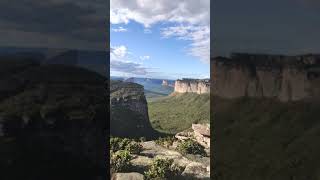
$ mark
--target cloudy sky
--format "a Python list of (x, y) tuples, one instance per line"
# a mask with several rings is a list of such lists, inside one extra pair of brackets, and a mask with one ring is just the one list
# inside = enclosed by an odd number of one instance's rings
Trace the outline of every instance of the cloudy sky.
[(215, 0), (211, 9), (212, 21), (211, 25), (212, 33), (212, 52), (210, 56), (227, 55), (233, 52), (255, 52), (262, 53), (285, 54), (316, 53), (320, 53), (320, 34), (320, 0), (266, 0), (262, 1), (254, 0)]
[(210, 69), (209, 63), (210, 51), (210, 0), (181, 0), (177, 1), (167, 0), (160, 0), (156, 1), (152, 0), (111, 0), (110, 5), (110, 41), (111, 57), (110, 67), (112, 76), (127, 76), (176, 79), (179, 78), (208, 78)]
[(17, 1), (13, 0), (0, 0), (0, 32), (1, 36), (0, 41), (0, 46), (29, 47), (60, 48), (82, 49), (105, 50), (107, 39), (107, 34), (106, 25), (109, 6), (107, 0), (44, 0), (21, 0)]

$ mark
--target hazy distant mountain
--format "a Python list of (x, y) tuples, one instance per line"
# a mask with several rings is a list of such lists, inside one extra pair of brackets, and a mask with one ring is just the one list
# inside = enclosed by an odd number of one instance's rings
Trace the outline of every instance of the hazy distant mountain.
[[(163, 79), (144, 78), (133, 77), (129, 78), (120, 77), (112, 76), (111, 79), (116, 80), (120, 80), (129, 82), (133, 82), (144, 86), (145, 94), (147, 98), (150, 98), (156, 96), (166, 96), (170, 94), (174, 91), (174, 87), (170, 86), (164, 86), (162, 85)], [(174, 84), (175, 82), (175, 80), (167, 80), (169, 84)]]
[(93, 71), (97, 72), (105, 76), (109, 75), (107, 65), (108, 67), (107, 61), (110, 54), (105, 51), (78, 50), (60, 49), (36, 48), (30, 48), (8, 47), (0, 47), (0, 56), (4, 56), (17, 57), (25, 59), (28, 58), (32, 58), (33, 60), (37, 60), (43, 64), (59, 64), (79, 66), (87, 69)]

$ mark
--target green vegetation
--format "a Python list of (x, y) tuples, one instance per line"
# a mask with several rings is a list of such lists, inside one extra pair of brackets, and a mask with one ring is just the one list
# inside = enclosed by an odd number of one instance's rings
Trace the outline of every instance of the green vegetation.
[(152, 163), (148, 171), (145, 172), (145, 175), (146, 179), (170, 179), (174, 178), (178, 176), (183, 172), (183, 168), (173, 164), (173, 159), (166, 159), (156, 158)]
[[(0, 72), (1, 78), (0, 87), (0, 117), (4, 136), (0, 138), (0, 145), (1, 149), (0, 158), (0, 166), (2, 170), (2, 179), (36, 179), (42, 177), (49, 177), (46, 179), (60, 179), (57, 177), (74, 177), (77, 179), (91, 179), (98, 173), (94, 170), (100, 167), (103, 161), (103, 156), (96, 147), (100, 146), (104, 146), (103, 141), (98, 140), (105, 137), (102, 132), (105, 132), (106, 114), (105, 101), (105, 86), (106, 78), (96, 73), (83, 68), (61, 65), (46, 65), (38, 63), (35, 60), (23, 58), (19, 60), (1, 58), (0, 63)], [(12, 173), (12, 170), (19, 172), (23, 171), (29, 173)], [(54, 173), (48, 176), (48, 169)], [(87, 169), (80, 174), (79, 169)]]
[(197, 155), (198, 154), (204, 156), (206, 155), (206, 152), (204, 151), (204, 147), (200, 145), (200, 144), (193, 140), (189, 139), (179, 143), (176, 149), (183, 154), (193, 154)]
[(131, 161), (132, 157), (129, 151), (125, 150), (120, 150), (114, 153), (112, 152), (110, 152), (110, 161), (111, 169), (112, 173), (119, 172), (124, 172), (128, 171), (131, 166), (130, 159)]
[(142, 145), (139, 143), (133, 140), (127, 138), (111, 137), (110, 140), (110, 149), (112, 152), (116, 152), (121, 150), (125, 150), (129, 152), (131, 154), (139, 154), (143, 149)]
[(229, 100), (213, 97), (213, 101), (212, 106), (213, 112), (212, 116), (214, 124), (213, 129), (214, 134), (217, 138), (214, 143), (214, 148), (219, 156), (216, 156), (214, 162), (216, 179), (247, 179), (259, 179), (263, 180), (274, 179), (315, 179), (319, 178), (320, 156), (319, 152), (320, 146), (318, 142), (320, 129), (320, 106), (319, 102), (294, 102), (282, 103), (276, 100), (268, 99), (255, 99), (245, 98)]
[(210, 115), (210, 98), (209, 94), (204, 94), (200, 95), (192, 93), (187, 93), (185, 94), (179, 94), (160, 99), (152, 102), (148, 102), (149, 117), (152, 125), (156, 130), (166, 133), (174, 134), (178, 132), (182, 131), (191, 127), (192, 123), (208, 123)]
[(172, 146), (174, 141), (177, 140), (174, 136), (169, 136), (165, 137), (161, 137), (156, 140), (155, 141), (156, 144), (163, 146), (167, 148), (171, 146)]

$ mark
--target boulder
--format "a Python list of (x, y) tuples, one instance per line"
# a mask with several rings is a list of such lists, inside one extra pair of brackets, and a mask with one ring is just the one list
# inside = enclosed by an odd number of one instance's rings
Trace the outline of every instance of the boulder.
[(208, 124), (192, 124), (192, 128), (194, 131), (195, 132), (196, 132), (204, 136), (210, 137), (210, 125)]
[(193, 132), (192, 132), (183, 131), (178, 133), (175, 135), (175, 139), (176, 137), (177, 139), (183, 141), (191, 138), (195, 135), (193, 135)]
[(113, 180), (144, 180), (144, 176), (142, 174), (134, 172), (130, 173), (117, 173), (113, 174), (112, 179)]
[(197, 142), (203, 146), (208, 149), (210, 148), (210, 138), (203, 135), (197, 132), (194, 132), (194, 136)]
[(208, 171), (206, 166), (205, 166), (201, 163), (196, 162), (192, 162), (188, 164), (182, 174), (182, 176), (193, 177), (199, 179), (210, 179), (210, 171)]

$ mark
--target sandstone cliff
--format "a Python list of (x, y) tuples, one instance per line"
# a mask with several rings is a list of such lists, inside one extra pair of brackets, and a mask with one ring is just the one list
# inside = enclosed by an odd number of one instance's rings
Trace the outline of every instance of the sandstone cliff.
[(251, 54), (247, 54), (233, 53), (230, 58), (220, 57), (213, 58), (211, 64), (212, 90), (213, 94), (224, 98), (251, 97), (259, 97), (276, 98), (283, 102), (309, 99), (314, 98), (319, 98), (320, 92), (320, 55), (309, 55), (291, 56), (273, 55)]
[[(78, 67), (63, 65), (52, 64), (48, 65), (42, 65), (32, 59), (30, 60), (23, 57), (15, 59), (0, 59), (0, 87), (5, 87), (0, 89), (0, 144), (1, 148), (6, 150), (0, 153), (0, 165), (2, 169), (1, 179), (60, 179), (66, 177), (74, 177), (77, 179), (96, 179), (100, 176), (105, 176), (105, 167), (107, 128), (107, 119), (104, 94), (105, 90), (104, 83), (106, 79), (97, 73)], [(53, 169), (54, 173), (48, 173), (52, 171)], [(85, 169), (89, 171), (81, 171)]]
[(201, 94), (210, 93), (210, 81), (207, 79), (199, 80), (201, 79), (184, 79), (180, 80), (177, 80), (175, 81), (174, 92), (179, 93), (194, 93)]
[(135, 83), (118, 81), (111, 81), (110, 88), (110, 95), (111, 117), (111, 122), (110, 127), (111, 135), (118, 136), (127, 136), (131, 137), (133, 136), (142, 137), (140, 136), (148, 137), (152, 136), (156, 133), (153, 130), (149, 121), (148, 110), (146, 98), (144, 94), (144, 90), (143, 86)]

